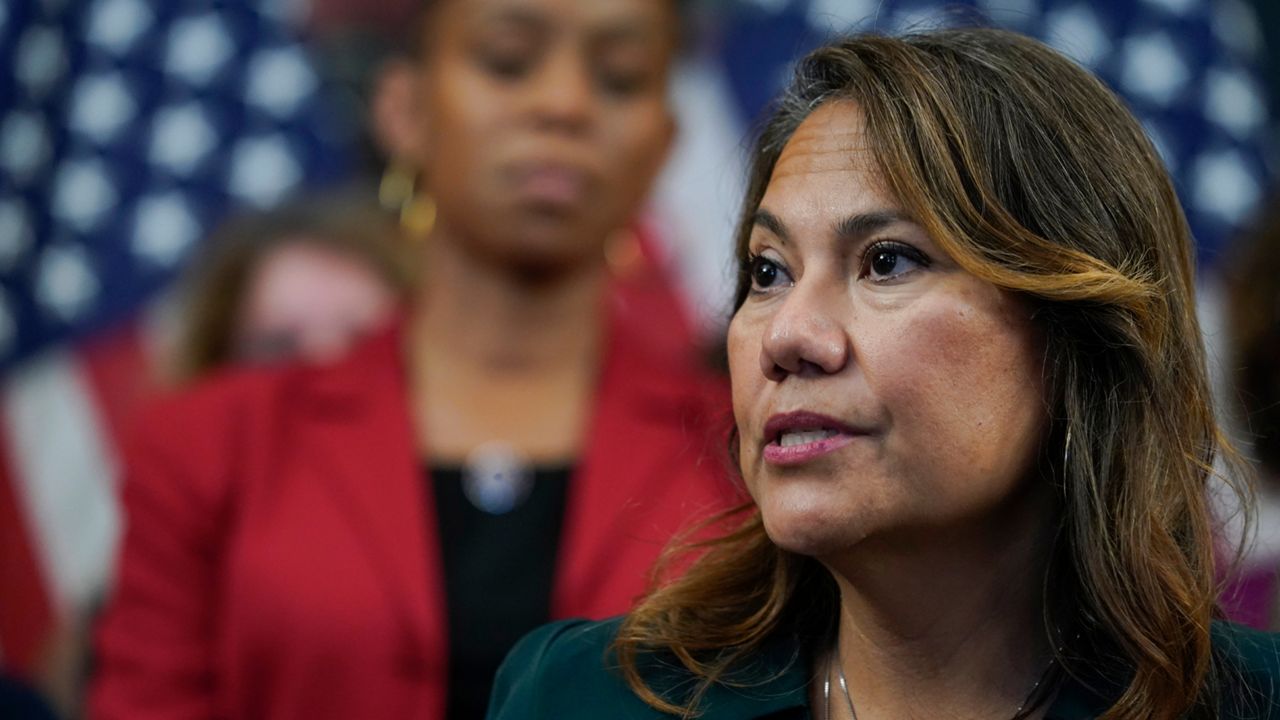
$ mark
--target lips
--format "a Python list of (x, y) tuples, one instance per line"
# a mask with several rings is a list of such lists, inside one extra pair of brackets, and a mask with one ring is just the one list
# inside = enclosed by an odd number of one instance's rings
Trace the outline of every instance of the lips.
[(770, 464), (787, 466), (802, 464), (835, 451), (851, 442), (857, 437), (866, 433), (855, 429), (844, 423), (828, 416), (809, 412), (792, 412), (772, 416), (766, 423), (764, 437), (766, 441), (763, 452), (764, 460)]
[(569, 165), (557, 163), (532, 163), (520, 166), (514, 170), (513, 176), (516, 192), (524, 200), (532, 204), (555, 209), (568, 209), (579, 206), (585, 202), (589, 185), (589, 174), (582, 169)]

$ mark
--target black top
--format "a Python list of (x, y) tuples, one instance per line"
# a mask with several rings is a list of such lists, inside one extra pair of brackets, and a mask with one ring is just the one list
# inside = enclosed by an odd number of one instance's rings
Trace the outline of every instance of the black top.
[(447, 695), (448, 720), (478, 720), (484, 717), (494, 677), (503, 658), (522, 636), (550, 619), (550, 603), (571, 467), (533, 467), (532, 484), (485, 512), (485, 498), (477, 496), (473, 478), (466, 479), (463, 468), (435, 466), (428, 471), (433, 485), (444, 573), (449, 645), (449, 673)]

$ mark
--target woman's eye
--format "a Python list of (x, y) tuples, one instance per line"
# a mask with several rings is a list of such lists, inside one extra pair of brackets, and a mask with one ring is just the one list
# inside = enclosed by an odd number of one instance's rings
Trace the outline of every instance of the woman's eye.
[(481, 56), (481, 65), (493, 76), (503, 79), (515, 79), (524, 75), (530, 65), (529, 54), (522, 52), (516, 53), (509, 52), (505, 53), (486, 53)]
[(924, 255), (910, 246), (895, 242), (880, 242), (869, 247), (863, 256), (862, 268), (858, 278), (868, 278), (875, 282), (889, 281), (928, 266), (928, 262)]
[(749, 260), (749, 273), (751, 278), (752, 290), (756, 292), (766, 292), (776, 287), (782, 283), (790, 282), (791, 278), (783, 267), (776, 262), (764, 256), (756, 255)]
[(504, 80), (518, 79), (529, 73), (537, 59), (539, 48), (538, 38), (526, 32), (507, 29), (500, 29), (494, 32), (478, 36), (471, 45), (470, 50), (476, 64), (485, 72), (496, 78)]
[(654, 62), (645, 59), (648, 55), (632, 52), (621, 52), (604, 55), (593, 60), (592, 69), (597, 87), (606, 94), (622, 97), (637, 94), (650, 86), (656, 77), (654, 73)]
[(648, 85), (648, 77), (645, 73), (639, 72), (606, 71), (598, 73), (597, 81), (602, 90), (611, 95), (623, 97), (636, 94)]

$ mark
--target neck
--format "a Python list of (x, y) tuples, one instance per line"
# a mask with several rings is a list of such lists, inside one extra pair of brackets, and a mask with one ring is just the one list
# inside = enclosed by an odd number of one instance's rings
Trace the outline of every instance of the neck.
[(426, 358), (488, 374), (538, 374), (573, 367), (594, 358), (601, 329), (602, 295), (606, 274), (603, 262), (550, 274), (525, 272), (464, 251), (458, 242), (432, 236), (420, 276), (421, 282), (412, 313), (413, 357)]
[(864, 543), (855, 556), (829, 565), (840, 589), (839, 660), (842, 664), (861, 720), (880, 718), (983, 718), (1008, 720), (1022, 704), (1052, 658), (1052, 648), (1044, 627), (1042, 590), (1048, 543), (1041, 512), (1027, 512), (1011, 520), (1007, 513), (958, 529), (920, 533), (910, 539)]
[(419, 448), (439, 462), (461, 462), (479, 445), (495, 441), (507, 444), (534, 462), (570, 462), (580, 453), (602, 350), (605, 273), (603, 262), (552, 274), (523, 272), (468, 253), (460, 244), (434, 235), (429, 241), (407, 339)]

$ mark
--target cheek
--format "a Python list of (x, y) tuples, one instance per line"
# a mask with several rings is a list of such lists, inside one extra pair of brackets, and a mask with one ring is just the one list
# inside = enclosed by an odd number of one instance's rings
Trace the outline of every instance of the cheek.
[(609, 173), (615, 185), (627, 196), (643, 194), (651, 180), (663, 163), (667, 150), (669, 118), (664, 104), (652, 100), (636, 108), (618, 108), (609, 112), (602, 125), (605, 129), (601, 136), (600, 153), (609, 163)]
[(1013, 483), (1028, 472), (1045, 422), (1044, 396), (1039, 343), (1031, 324), (1009, 307), (1010, 301), (999, 296), (994, 300), (981, 293), (923, 313), (897, 333), (891, 348), (886, 344), (884, 357), (894, 364), (880, 365), (882, 384), (877, 388), (900, 432), (898, 439), (917, 450), (906, 455), (910, 462), (924, 464), (920, 472), (934, 478), (964, 477), (978, 483), (989, 479), (997, 487)]
[(316, 279), (321, 288), (332, 288), (332, 292), (340, 296), (342, 301), (362, 308), (383, 306), (392, 302), (394, 293), (390, 285), (386, 282), (371, 268), (356, 264), (354, 261), (345, 261), (332, 268), (327, 277), (321, 276)]
[(458, 61), (447, 61), (454, 72), (444, 68), (428, 77), (428, 87), (423, 93), (420, 128), (423, 139), (423, 163), (430, 177), (444, 182), (433, 182), (433, 191), (444, 194), (460, 178), (467, 178), (476, 168), (477, 162), (499, 132), (505, 114), (502, 94), (489, 89), (483, 80), (474, 78), (474, 72)]
[[(760, 338), (758, 328), (740, 312), (731, 321), (727, 335), (727, 351), (729, 363), (734, 415), (739, 434), (743, 437), (751, 437), (755, 432), (748, 422), (752, 416), (753, 402), (760, 397), (764, 378), (759, 366)], [(751, 464), (747, 455), (755, 445), (750, 442), (742, 442), (739, 461), (742, 468), (748, 468)]]
[(726, 341), (735, 416), (739, 423), (745, 420), (749, 402), (755, 396), (755, 392), (764, 378), (759, 367), (760, 337), (753, 323), (740, 314), (734, 317), (729, 326)]

